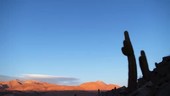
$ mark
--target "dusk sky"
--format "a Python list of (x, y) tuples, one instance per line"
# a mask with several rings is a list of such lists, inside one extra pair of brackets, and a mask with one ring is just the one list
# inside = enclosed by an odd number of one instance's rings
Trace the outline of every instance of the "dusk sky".
[(138, 69), (138, 77), (142, 76), (139, 66), (138, 58), (140, 54), (140, 50), (145, 50), (147, 57), (150, 70), (155, 69), (155, 62), (161, 62), (164, 56), (170, 55), (170, 0), (0, 0), (0, 71), (0, 75), (24, 78), (42, 78), (48, 80), (51, 78), (60, 79), (61, 82), (67, 79), (65, 83), (81, 83), (83, 82), (100, 80), (109, 83), (123, 85), (127, 85), (128, 73), (128, 62), (126, 56), (122, 55), (121, 48), (123, 45), (124, 35), (124, 31), (128, 30), (135, 53)]

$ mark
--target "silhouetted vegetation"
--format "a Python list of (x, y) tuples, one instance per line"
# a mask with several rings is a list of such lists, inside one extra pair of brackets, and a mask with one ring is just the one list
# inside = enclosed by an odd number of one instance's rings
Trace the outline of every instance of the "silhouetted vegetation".
[(152, 71), (149, 70), (147, 59), (144, 51), (142, 49), (141, 54), (141, 55), (139, 58), (139, 62), (140, 66), (143, 76), (137, 80), (136, 81), (137, 76), (136, 63), (134, 54), (132, 45), (131, 44), (129, 36), (127, 31), (125, 31), (125, 39), (123, 43), (124, 47), (123, 45), (122, 51), (124, 55), (128, 57), (128, 71), (129, 69), (128, 78), (128, 87), (123, 87), (116, 89), (114, 89), (110, 91), (104, 92), (102, 96), (169, 96), (170, 94), (170, 56), (163, 57), (161, 62), (159, 63), (155, 63), (155, 67), (157, 67)]
[(142, 49), (141, 53), (141, 56), (139, 58), (139, 63), (143, 76), (144, 79), (148, 81), (150, 80), (150, 71), (149, 71), (147, 59), (144, 51)]
[(137, 74), (136, 61), (134, 53), (133, 46), (132, 45), (127, 31), (124, 32), (125, 39), (123, 43), (124, 46), (122, 48), (122, 53), (126, 56), (128, 57), (128, 71), (129, 69), (128, 76), (128, 92), (130, 92), (134, 91), (137, 87)]

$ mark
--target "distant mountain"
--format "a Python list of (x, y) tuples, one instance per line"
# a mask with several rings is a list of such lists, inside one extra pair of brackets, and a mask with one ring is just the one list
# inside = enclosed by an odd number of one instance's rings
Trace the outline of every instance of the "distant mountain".
[(116, 88), (114, 87), (118, 88), (120, 86), (112, 84), (107, 84), (101, 81), (91, 82), (87, 82), (82, 84), (78, 86), (68, 86), (62, 85), (50, 84), (45, 82), (41, 82), (33, 80), (24, 80), (26, 81), (20, 80), (12, 80), (10, 81), (4, 82), (0, 82), (0, 90), (12, 90), (27, 91), (53, 91), (60, 90), (58, 91), (67, 90), (90, 90), (88, 91), (93, 90), (99, 90), (97, 89), (104, 90), (110, 90)]
[(96, 89), (105, 90), (110, 90), (116, 88), (114, 87), (118, 88), (120, 86), (112, 84), (107, 84), (102, 81), (97, 81), (95, 82), (87, 82), (80, 85), (80, 87), (84, 89), (85, 90), (98, 90)]

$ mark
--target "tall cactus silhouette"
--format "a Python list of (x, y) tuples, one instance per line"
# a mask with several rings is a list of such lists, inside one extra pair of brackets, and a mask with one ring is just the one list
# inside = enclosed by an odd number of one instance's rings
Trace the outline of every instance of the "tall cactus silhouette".
[(137, 72), (136, 61), (134, 53), (133, 46), (132, 45), (127, 31), (124, 32), (125, 39), (123, 43), (124, 46), (122, 48), (122, 52), (126, 57), (127, 55), (128, 61), (128, 72), (129, 70), (128, 75), (128, 92), (130, 92), (134, 91), (137, 87)]
[(141, 56), (139, 58), (139, 62), (142, 73), (145, 80), (149, 81), (150, 79), (150, 71), (149, 71), (147, 59), (144, 51), (142, 50), (141, 52)]

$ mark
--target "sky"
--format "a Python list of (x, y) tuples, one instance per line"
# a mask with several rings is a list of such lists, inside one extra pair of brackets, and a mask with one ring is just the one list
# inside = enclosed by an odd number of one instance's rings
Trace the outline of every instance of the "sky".
[[(84, 82), (100, 80), (109, 83), (117, 84), (122, 86), (127, 85), (128, 75), (128, 66), (127, 57), (122, 54), (121, 47), (123, 47), (124, 31), (128, 30), (135, 53), (138, 73), (138, 77), (142, 76), (139, 66), (138, 58), (141, 50), (145, 50), (149, 65), (151, 71), (155, 66), (155, 62), (162, 62), (162, 57), (170, 55), (170, 46), (168, 41), (170, 41), (170, 0), (0, 0), (0, 71), (0, 75), (8, 77), (28, 78), (42, 80), (44, 79), (55, 82), (60, 81), (61, 84), (78, 84)], [(49, 78), (55, 79), (53, 81)]]

